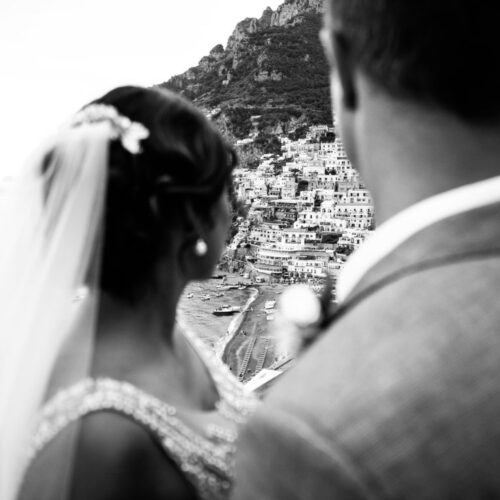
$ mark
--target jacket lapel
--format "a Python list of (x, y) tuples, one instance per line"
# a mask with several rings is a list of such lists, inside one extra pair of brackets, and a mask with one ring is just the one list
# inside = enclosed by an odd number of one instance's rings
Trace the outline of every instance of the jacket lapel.
[(460, 260), (483, 258), (492, 255), (500, 255), (500, 202), (444, 219), (422, 230), (411, 237), (380, 261), (364, 275), (348, 296), (342, 308), (348, 307), (350, 303), (359, 301), (362, 297), (403, 276), (415, 273), (428, 268), (440, 266)]

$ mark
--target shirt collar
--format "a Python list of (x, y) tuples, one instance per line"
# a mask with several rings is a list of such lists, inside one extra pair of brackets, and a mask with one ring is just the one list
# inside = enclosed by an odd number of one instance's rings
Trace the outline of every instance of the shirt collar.
[(495, 203), (500, 201), (500, 176), (456, 188), (425, 199), (411, 206), (389, 219), (370, 235), (357, 251), (350, 257), (339, 278), (337, 289), (337, 296), (340, 303), (344, 302), (348, 296), (368, 271), (405, 241), (421, 230), (445, 218)]

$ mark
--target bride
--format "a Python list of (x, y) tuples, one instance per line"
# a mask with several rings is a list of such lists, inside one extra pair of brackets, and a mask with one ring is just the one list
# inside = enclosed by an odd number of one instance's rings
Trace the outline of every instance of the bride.
[(0, 491), (1, 499), (88, 499), (225, 498), (229, 494), (236, 429), (256, 404), (223, 365), (176, 319), (176, 306), (187, 282), (210, 277), (222, 251), (230, 221), (231, 176), (236, 157), (204, 116), (184, 99), (165, 91), (132, 87), (117, 88), (86, 107), (35, 155), (27, 170), (18, 179), (0, 216), (3, 235), (0, 253), (0, 333), (4, 347), (0, 354)]

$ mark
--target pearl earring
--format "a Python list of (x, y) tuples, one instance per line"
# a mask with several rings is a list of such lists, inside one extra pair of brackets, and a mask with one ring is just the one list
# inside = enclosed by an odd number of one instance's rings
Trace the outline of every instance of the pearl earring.
[(194, 250), (195, 255), (199, 257), (206, 255), (208, 248), (207, 244), (202, 238), (198, 238), (195, 245)]

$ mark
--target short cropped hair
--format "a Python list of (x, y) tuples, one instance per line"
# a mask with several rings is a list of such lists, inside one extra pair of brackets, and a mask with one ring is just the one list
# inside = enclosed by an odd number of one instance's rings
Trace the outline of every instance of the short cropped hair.
[(476, 3), (464, 0), (327, 0), (328, 4), (326, 26), (332, 22), (340, 27), (354, 51), (361, 67), (371, 79), (393, 94), (420, 100), (443, 108), (469, 122), (496, 122), (500, 117), (500, 2), (484, 0)]

